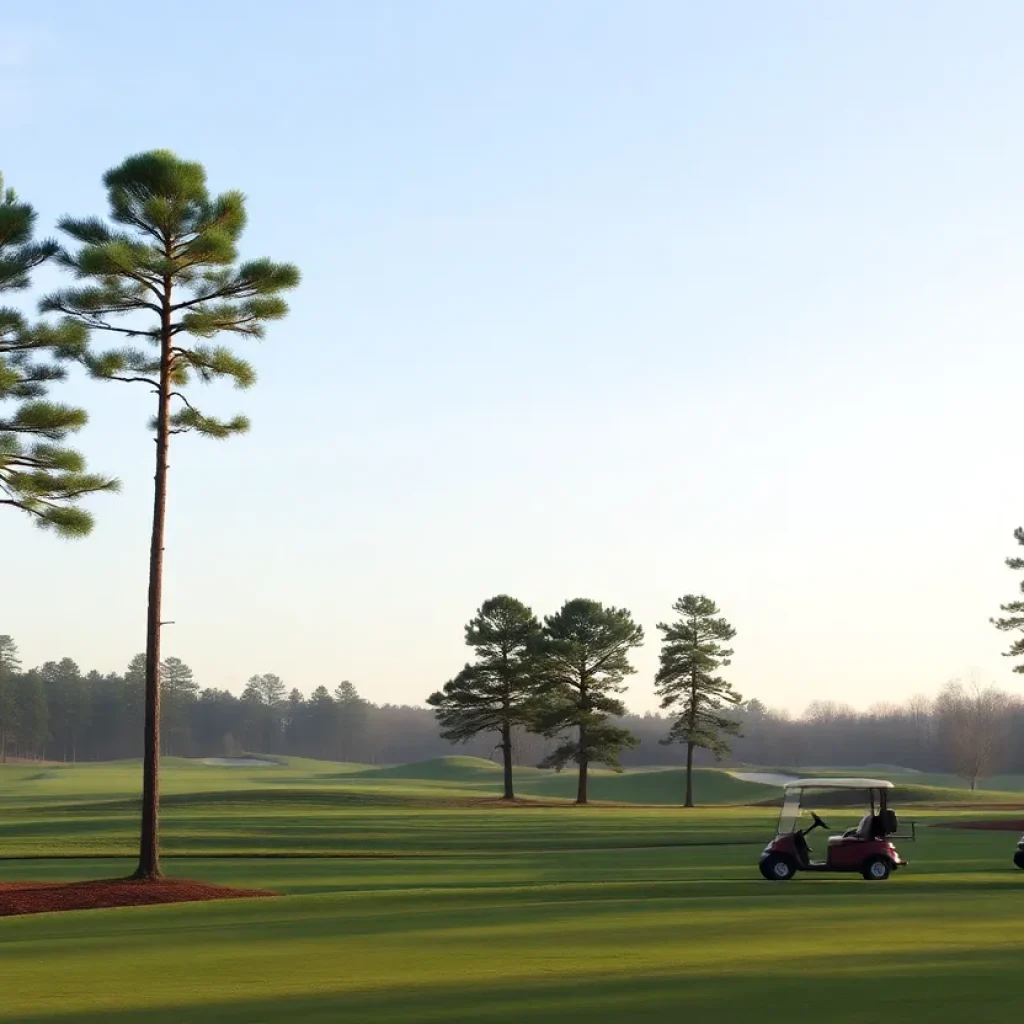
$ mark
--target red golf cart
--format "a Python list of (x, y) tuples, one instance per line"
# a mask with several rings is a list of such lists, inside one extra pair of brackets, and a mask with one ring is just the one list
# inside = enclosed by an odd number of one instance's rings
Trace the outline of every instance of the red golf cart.
[[(790, 880), (799, 871), (860, 873), (866, 880), (884, 880), (897, 868), (905, 865), (891, 840), (895, 838), (915, 839), (913, 824), (908, 835), (899, 836), (896, 815), (888, 806), (887, 794), (894, 786), (889, 781), (857, 778), (798, 779), (785, 785), (785, 795), (776, 837), (762, 852), (759, 867), (764, 879), (781, 881)], [(816, 829), (829, 830), (828, 824), (813, 811), (807, 811), (811, 823), (801, 828), (801, 804), (806, 801), (808, 792), (815, 795), (819, 806), (848, 807), (862, 794), (866, 796), (867, 810), (857, 826), (829, 838), (825, 859), (814, 859), (806, 837)]]

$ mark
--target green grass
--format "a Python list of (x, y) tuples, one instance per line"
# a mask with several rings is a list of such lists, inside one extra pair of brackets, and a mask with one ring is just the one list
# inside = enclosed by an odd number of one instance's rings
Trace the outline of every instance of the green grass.
[[(457, 787), (467, 793), (490, 793), (500, 796), (502, 771), (498, 764), (477, 757), (449, 756), (419, 763), (364, 770), (343, 780), (354, 786), (372, 786), (384, 781), (399, 783), (405, 793), (435, 784)], [(636, 769), (623, 773), (597, 768), (590, 771), (589, 796), (592, 801), (603, 802), (680, 805), (685, 792), (685, 772), (680, 769)], [(696, 798), (701, 803), (736, 804), (768, 798), (777, 791), (770, 787), (738, 781), (725, 771), (714, 769), (696, 769), (694, 783)], [(517, 796), (549, 800), (576, 800), (577, 776), (572, 771), (559, 773), (531, 768), (515, 768), (515, 784)]]
[[(842, 1024), (871, 1017), (892, 1022), (1010, 1021), (1018, 1017), (1018, 969), (1024, 950), (1024, 874), (1010, 864), (1016, 834), (929, 828), (951, 818), (990, 816), (991, 810), (949, 807), (929, 790), (927, 803), (899, 811), (922, 822), (920, 842), (903, 848), (912, 865), (885, 883), (869, 884), (854, 876), (805, 876), (783, 886), (759, 879), (755, 862), (778, 813), (771, 807), (721, 806), (690, 811), (658, 806), (499, 806), (478, 801), (494, 795), (494, 766), (468, 758), (379, 770), (296, 761), (261, 769), (215, 768), (169, 759), (165, 776), (165, 868), (172, 874), (283, 893), (274, 899), (0, 919), (0, 1021), (273, 1024), (288, 1022), (539, 1024), (558, 1022), (659, 1022), (705, 1016), (718, 1022), (789, 1022), (801, 1012)], [(135, 844), (137, 763), (64, 768), (0, 767), (0, 856), (0, 873), (0, 880), (108, 877), (126, 873)], [(608, 775), (604, 799), (658, 805), (657, 794), (678, 792), (678, 774), (670, 770)], [(572, 776), (521, 771), (520, 787), (552, 787), (536, 796), (559, 797)], [(717, 772), (703, 780), (723, 804), (748, 790)], [(835, 829), (854, 821), (858, 809), (844, 807), (825, 816)]]

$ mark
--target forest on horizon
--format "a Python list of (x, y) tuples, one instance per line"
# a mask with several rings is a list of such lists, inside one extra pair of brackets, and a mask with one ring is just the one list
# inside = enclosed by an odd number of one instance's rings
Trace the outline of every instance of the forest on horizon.
[[(332, 692), (320, 685), (307, 696), (271, 673), (252, 676), (241, 696), (216, 687), (201, 687), (187, 664), (171, 656), (163, 662), (163, 753), (191, 757), (272, 754), (372, 764), (406, 763), (460, 752), (495, 759), (497, 739), (489, 733), (455, 746), (441, 737), (434, 712), (427, 707), (372, 702), (345, 680)], [(726, 763), (792, 767), (885, 765), (926, 772), (959, 773), (966, 725), (973, 726), (971, 749), (983, 748), (979, 774), (1024, 773), (1024, 702), (1012, 694), (953, 683), (933, 697), (859, 710), (831, 702), (814, 702), (799, 716), (774, 710), (758, 699), (747, 700), (735, 713), (741, 727)], [(145, 674), (142, 654), (133, 658), (123, 674), (83, 670), (69, 657), (23, 671), (13, 639), (0, 635), (0, 757), (60, 761), (100, 761), (141, 757)], [(663, 744), (671, 719), (660, 713), (628, 714), (616, 721), (640, 740), (636, 747), (622, 751), (623, 766), (679, 766), (685, 763), (685, 746)], [(515, 764), (536, 765), (557, 741), (517, 728), (513, 741)], [(698, 751), (698, 764), (715, 764), (708, 752)]]

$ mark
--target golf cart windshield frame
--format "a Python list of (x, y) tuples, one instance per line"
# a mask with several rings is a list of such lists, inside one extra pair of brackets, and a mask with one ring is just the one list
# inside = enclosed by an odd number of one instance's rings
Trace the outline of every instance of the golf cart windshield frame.
[(829, 792), (864, 792), (868, 794), (871, 815), (885, 812), (887, 805), (885, 788), (872, 786), (856, 787), (827, 785), (823, 783), (814, 785), (786, 787), (776, 835), (792, 834), (798, 830), (803, 794), (808, 791)]

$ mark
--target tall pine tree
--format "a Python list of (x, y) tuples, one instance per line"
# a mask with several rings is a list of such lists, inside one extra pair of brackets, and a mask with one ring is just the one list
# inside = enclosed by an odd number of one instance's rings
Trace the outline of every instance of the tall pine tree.
[(192, 669), (178, 657), (168, 657), (161, 664), (161, 729), (163, 753), (168, 755), (188, 753), (183, 748), (187, 743), (187, 716), (189, 707), (197, 700), (200, 690), (199, 684), (195, 682)]
[(350, 762), (360, 761), (364, 752), (368, 749), (371, 738), (367, 736), (367, 728), (369, 720), (368, 702), (360, 696), (354, 684), (344, 679), (335, 689), (334, 698), (338, 708), (338, 760)]
[(541, 627), (533, 612), (521, 602), (507, 595), (499, 595), (484, 602), (465, 628), (465, 642), (475, 652), (476, 662), (467, 665), (439, 691), (432, 694), (426, 702), (434, 708), (444, 738), (462, 743), (481, 733), (497, 733), (503, 758), (503, 799), (514, 800), (512, 731), (515, 726), (529, 724), (533, 719), (539, 682), (537, 664)]
[[(83, 456), (65, 444), (67, 438), (85, 425), (87, 418), (84, 410), (46, 400), (50, 385), (65, 378), (64, 362), (85, 352), (86, 330), (70, 321), (56, 326), (32, 324), (17, 310), (0, 305), (0, 504), (25, 511), (39, 526), (50, 528), (67, 537), (87, 534), (94, 524), (91, 514), (79, 505), (82, 498), (93, 492), (118, 489), (116, 481), (87, 472)], [(59, 251), (54, 241), (34, 242), (35, 210), (4, 185), (0, 174), (0, 293), (28, 288), (31, 271)]]
[[(989, 620), (1001, 631), (1024, 633), (1024, 600), (1016, 600), (1000, 606), (1001, 611), (1007, 613), (1002, 617)], [(1014, 658), (1024, 657), (1024, 634), (1014, 640), (1004, 656)], [(1024, 557), (1009, 557), (1004, 561), (1010, 569), (1016, 571), (1024, 570)], [(1018, 544), (1024, 546), (1024, 528), (1018, 527), (1014, 532), (1014, 537)], [(1024, 662), (1013, 666), (1013, 672), (1024, 673)], [(1024, 581), (1020, 581), (1019, 589), (1024, 594)]]
[(36, 669), (19, 675), (15, 681), (15, 689), (18, 706), (17, 743), (20, 756), (38, 759), (44, 757), (46, 745), (50, 737), (49, 726), (49, 708), (43, 678)]
[(631, 650), (643, 645), (643, 628), (635, 623), (628, 611), (585, 599), (568, 600), (556, 614), (546, 617), (542, 647), (544, 706), (538, 718), (538, 726), (546, 735), (562, 737), (561, 743), (541, 764), (559, 769), (574, 761), (578, 766), (577, 804), (588, 803), (588, 768), (598, 762), (619, 769), (619, 752), (638, 743), (629, 731), (612, 723), (611, 717), (625, 715), (625, 706), (616, 696), (624, 691), (623, 679), (635, 671), (627, 659)]
[(8, 747), (16, 738), (19, 719), (19, 705), (16, 681), (21, 669), (21, 663), (17, 646), (11, 635), (0, 635), (0, 762), (7, 762)]
[(325, 760), (329, 760), (335, 757), (337, 751), (340, 714), (338, 706), (325, 686), (321, 685), (313, 690), (308, 702), (308, 728), (304, 737), (312, 752), (313, 757)]
[(166, 149), (134, 155), (104, 175), (111, 224), (99, 218), (64, 218), (59, 226), (78, 246), (77, 251), (62, 254), (60, 260), (84, 285), (50, 295), (41, 307), (97, 334), (108, 333), (127, 341), (146, 340), (148, 348), (117, 347), (91, 355), (87, 364), (98, 379), (142, 384), (155, 394), (155, 466), (147, 614), (143, 797), (138, 878), (159, 877), (160, 633), (169, 446), (173, 435), (191, 433), (220, 440), (249, 429), (242, 415), (226, 420), (205, 414), (186, 393), (191, 383), (226, 379), (243, 389), (255, 383), (253, 367), (226, 347), (208, 343), (220, 334), (260, 338), (268, 321), (283, 318), (288, 310), (281, 293), (297, 285), (300, 276), (294, 266), (264, 259), (240, 263), (237, 246), (246, 222), (245, 201), (240, 191), (210, 197), (203, 165), (182, 160)]
[(705, 596), (687, 595), (675, 602), (673, 609), (680, 617), (671, 624), (659, 623), (657, 628), (664, 634), (656, 685), (662, 708), (671, 710), (675, 716), (665, 743), (679, 742), (687, 744), (687, 759), (685, 807), (693, 807), (693, 755), (696, 748), (708, 749), (718, 758), (730, 751), (727, 736), (739, 733), (739, 723), (728, 713), (743, 700), (724, 679), (716, 674), (720, 668), (729, 665), (732, 651), (723, 646), (735, 636), (735, 629), (722, 617), (715, 602)]
[(59, 662), (47, 662), (38, 669), (46, 692), (49, 712), (48, 721), (51, 742), (54, 746), (56, 756), (65, 761), (76, 759), (77, 740), (82, 731), (79, 720), (83, 713), (83, 682), (80, 668), (71, 658), (64, 658)]
[(272, 753), (277, 751), (279, 738), (287, 715), (288, 705), (286, 698), (287, 689), (285, 684), (275, 673), (254, 675), (250, 678), (242, 694), (242, 701), (246, 709), (246, 737), (250, 750), (262, 753)]

